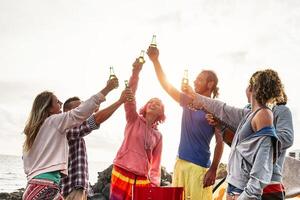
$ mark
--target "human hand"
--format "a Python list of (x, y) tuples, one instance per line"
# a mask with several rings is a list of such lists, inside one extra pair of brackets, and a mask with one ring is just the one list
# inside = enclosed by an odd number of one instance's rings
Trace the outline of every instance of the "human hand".
[(216, 177), (216, 171), (218, 170), (210, 168), (209, 169), (206, 173), (203, 181), (203, 186), (204, 188), (207, 187), (214, 185)]
[(157, 61), (159, 56), (159, 52), (158, 48), (153, 46), (149, 46), (148, 51), (147, 49), (147, 54), (150, 60), (153, 62)]
[(144, 62), (140, 62), (139, 58), (136, 58), (136, 59), (132, 65), (133, 66), (133, 70), (136, 71), (140, 71), (142, 69), (143, 63)]
[(122, 92), (120, 97), (119, 100), (120, 101), (123, 103), (127, 102), (131, 102), (135, 100), (135, 98), (133, 93), (131, 89), (132, 88), (127, 87), (129, 88), (127, 88)]
[(217, 126), (218, 124), (217, 120), (216, 120), (212, 114), (208, 113), (207, 115), (206, 113), (206, 117), (205, 115), (207, 122), (208, 120), (209, 125), (213, 126)]
[(110, 91), (116, 88), (118, 88), (119, 84), (118, 78), (117, 77), (113, 77), (111, 78), (107, 81), (107, 85), (106, 86), (108, 89)]

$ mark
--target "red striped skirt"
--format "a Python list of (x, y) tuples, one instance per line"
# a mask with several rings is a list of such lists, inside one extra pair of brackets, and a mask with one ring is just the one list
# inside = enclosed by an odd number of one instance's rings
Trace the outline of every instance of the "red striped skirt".
[(58, 186), (51, 181), (42, 179), (33, 179), (29, 181), (25, 191), (22, 198), (24, 200), (63, 200), (63, 198), (60, 194), (60, 190)]
[(145, 177), (136, 175), (126, 170), (114, 165), (113, 167), (111, 179), (110, 194), (110, 200), (131, 200), (132, 198), (132, 192), (135, 187), (150, 187), (151, 185), (149, 180)]

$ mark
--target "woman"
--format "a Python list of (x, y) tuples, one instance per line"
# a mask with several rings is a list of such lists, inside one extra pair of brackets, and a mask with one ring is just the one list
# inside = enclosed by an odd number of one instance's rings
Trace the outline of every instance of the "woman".
[[(157, 130), (157, 125), (165, 120), (164, 107), (160, 99), (156, 98), (151, 98), (140, 110), (137, 114), (136, 105), (136, 101), (134, 100), (125, 103), (126, 120), (127, 122), (125, 129), (124, 138), (123, 142), (114, 160), (114, 165), (111, 179), (110, 200), (128, 200), (132, 199), (132, 191), (135, 187), (160, 186), (160, 167), (162, 147), (162, 134)], [(138, 85), (139, 73), (142, 68), (143, 62), (142, 64), (137, 58), (133, 65), (132, 75), (129, 81), (129, 86), (135, 94)]]
[(41, 199), (46, 200), (59, 199), (63, 199), (60, 194), (58, 186), (62, 175), (67, 175), (68, 163), (68, 142), (65, 134), (69, 128), (79, 125), (88, 118), (105, 98), (108, 92), (112, 90), (118, 83), (117, 79), (108, 80), (108, 83), (102, 91), (94, 95), (80, 105), (79, 107), (68, 112), (61, 113), (61, 103), (55, 95), (51, 92), (45, 91), (41, 93), (35, 98), (28, 121), (24, 129), (24, 133), (26, 138), (23, 147), (23, 161), (25, 174), (27, 175), (28, 184), (23, 195), (23, 200)]
[[(283, 87), (277, 73), (272, 70), (265, 70), (257, 73), (251, 78), (247, 90), (247, 95), (250, 101), (252, 109), (241, 109), (236, 112), (236, 109), (225, 104), (219, 101), (213, 101), (196, 94), (191, 95), (195, 98), (193, 102), (196, 107), (203, 106), (209, 111), (216, 115), (227, 123), (235, 126), (238, 122), (237, 130), (232, 143), (230, 156), (229, 157), (227, 183), (228, 181), (227, 199), (231, 200), (236, 199), (260, 199), (261, 197), (263, 188), (270, 183), (273, 172), (273, 164), (277, 157), (278, 145), (277, 136), (273, 127), (273, 113), (266, 105), (275, 104), (277, 99), (282, 96)], [(234, 121), (237, 117), (241, 117), (241, 121)], [(227, 117), (219, 117), (223, 115)]]

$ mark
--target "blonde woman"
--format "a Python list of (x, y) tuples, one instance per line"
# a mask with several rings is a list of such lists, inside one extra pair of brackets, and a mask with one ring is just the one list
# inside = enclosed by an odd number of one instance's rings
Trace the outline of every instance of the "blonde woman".
[(60, 194), (59, 187), (61, 176), (67, 175), (68, 163), (68, 144), (66, 136), (66, 130), (75, 126), (79, 125), (89, 117), (93, 113), (100, 103), (104, 101), (106, 96), (118, 83), (117, 79), (108, 80), (106, 87), (98, 93), (94, 95), (84, 102), (78, 107), (68, 112), (62, 113), (61, 110), (61, 103), (55, 95), (51, 92), (45, 91), (37, 95), (33, 103), (29, 118), (24, 129), (24, 133), (26, 138), (23, 147), (23, 159), (24, 169), (28, 182), (26, 189), (23, 195), (23, 200), (41, 199), (46, 200), (59, 199), (63, 199)]

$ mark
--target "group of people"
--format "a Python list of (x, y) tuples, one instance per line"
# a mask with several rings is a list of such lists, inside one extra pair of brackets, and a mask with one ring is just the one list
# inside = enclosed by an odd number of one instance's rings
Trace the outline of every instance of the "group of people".
[[(152, 62), (158, 79), (162, 87), (183, 109), (180, 142), (173, 174), (172, 186), (184, 188), (184, 196), (186, 200), (212, 200), (212, 187), (215, 182), (218, 167), (223, 151), (223, 134), (229, 126), (234, 133), (228, 162), (227, 189), (227, 200), (273, 199), (284, 199), (284, 188), (282, 182), (282, 169), (287, 148), (293, 144), (293, 131), (291, 111), (286, 107), (287, 97), (278, 74), (274, 70), (268, 69), (255, 72), (250, 79), (246, 92), (249, 105), (244, 108), (237, 108), (215, 99), (218, 95), (218, 77), (212, 70), (204, 70), (199, 74), (194, 82), (194, 89), (186, 82), (182, 83), (181, 92), (169, 83), (159, 61), (159, 49), (155, 46), (151, 45), (146, 52)], [(23, 154), (24, 170), (27, 176), (28, 182), (26, 189), (23, 195), (23, 200), (40, 199), (53, 199), (82, 200), (87, 199), (88, 179), (88, 166), (86, 148), (84, 137), (96, 129), (105, 121), (124, 103), (126, 122), (123, 141), (114, 160), (111, 178), (110, 195), (110, 200), (128, 200), (132, 199), (134, 189), (138, 187), (153, 187), (160, 186), (161, 158), (163, 140), (162, 135), (158, 129), (158, 125), (166, 120), (164, 105), (159, 98), (151, 98), (141, 109), (137, 110), (135, 95), (138, 85), (139, 78), (144, 62), (137, 58), (133, 64), (132, 72), (128, 86), (122, 92), (118, 100), (106, 108), (99, 110), (100, 103), (105, 101), (105, 96), (119, 85), (117, 77), (108, 80), (106, 85), (102, 90), (83, 102), (77, 97), (69, 98), (63, 105), (63, 113), (61, 109), (62, 104), (52, 92), (44, 91), (35, 98), (24, 132), (26, 137), (23, 147)], [(214, 135), (216, 143), (211, 162), (210, 143)]]

